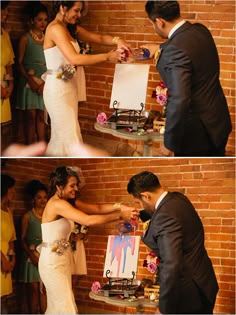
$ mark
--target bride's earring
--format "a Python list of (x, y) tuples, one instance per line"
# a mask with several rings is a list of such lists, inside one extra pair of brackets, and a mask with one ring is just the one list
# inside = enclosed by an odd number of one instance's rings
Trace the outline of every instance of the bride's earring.
[(62, 198), (62, 191), (57, 190), (57, 196), (60, 198)]

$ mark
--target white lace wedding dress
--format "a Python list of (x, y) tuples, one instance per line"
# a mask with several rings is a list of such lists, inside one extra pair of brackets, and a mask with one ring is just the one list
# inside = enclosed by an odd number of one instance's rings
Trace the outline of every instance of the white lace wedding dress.
[[(86, 86), (84, 70), (82, 66), (78, 66), (76, 72), (71, 80), (65, 81), (57, 78), (58, 70), (64, 65), (69, 63), (65, 58), (56, 45), (54, 47), (44, 50), (45, 57), (48, 73), (44, 76), (45, 82), (43, 96), (46, 109), (50, 117), (51, 123), (51, 136), (46, 153), (47, 156), (72, 156), (76, 146), (83, 141), (78, 120), (78, 101), (86, 101)], [(80, 52), (80, 48), (77, 42), (71, 42), (78, 53)]]
[[(74, 223), (64, 218), (63, 218), (47, 223), (42, 223), (42, 236), (43, 242), (41, 246), (39, 262), (39, 272), (46, 289), (47, 299), (47, 309), (45, 314), (77, 314), (78, 312), (72, 289), (72, 275), (71, 264), (72, 254), (70, 245), (66, 247), (70, 234), (74, 227)], [(55, 241), (59, 241), (64, 244), (58, 246)], [(57, 253), (56, 250), (61, 250), (61, 254)]]

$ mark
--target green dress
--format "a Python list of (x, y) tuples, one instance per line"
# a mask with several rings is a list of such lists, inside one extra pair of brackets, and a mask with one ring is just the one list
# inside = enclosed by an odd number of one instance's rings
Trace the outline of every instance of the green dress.
[[(44, 54), (42, 45), (36, 43), (32, 38), (29, 33), (25, 33), (28, 39), (28, 43), (23, 60), (23, 65), (29, 75), (31, 75), (34, 81), (39, 85), (43, 84), (44, 81), (41, 78), (42, 74), (46, 72), (46, 67)], [(19, 82), (17, 88), (16, 104), (16, 108), (22, 110), (29, 110), (33, 109), (44, 110), (45, 108), (42, 94), (39, 95), (37, 92), (32, 91), (27, 82), (25, 78), (21, 74), (19, 77)]]
[[(19, 276), (19, 281), (22, 282), (27, 283), (36, 282), (40, 282), (40, 278), (39, 274), (38, 267), (33, 264), (32, 263), (28, 255), (24, 250), (21, 258), (21, 262)], [(40, 244), (42, 243), (42, 241), (41, 222), (33, 215), (32, 211), (29, 211), (28, 213), (30, 217), (28, 228), (26, 233), (25, 240), (27, 244), (31, 249), (36, 251), (36, 247)]]

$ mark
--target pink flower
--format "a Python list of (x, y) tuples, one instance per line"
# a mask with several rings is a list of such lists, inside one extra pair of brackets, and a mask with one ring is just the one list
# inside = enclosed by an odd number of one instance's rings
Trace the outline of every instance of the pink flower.
[(95, 293), (97, 293), (101, 288), (101, 286), (99, 282), (97, 281), (93, 282), (93, 283), (91, 287), (91, 291)]
[(151, 262), (147, 264), (147, 270), (152, 273), (155, 273), (157, 269), (157, 265), (153, 262)]
[(149, 272), (154, 273), (156, 272), (158, 267), (159, 267), (160, 262), (158, 258), (154, 252), (152, 250), (147, 256), (145, 260), (144, 259), (143, 267), (146, 267)]
[(102, 112), (98, 114), (97, 119), (96, 119), (99, 124), (103, 124), (107, 121), (107, 117), (105, 113), (103, 112)]
[(158, 103), (162, 106), (166, 105), (167, 101), (167, 99), (166, 95), (160, 94), (156, 96), (157, 103)]
[(156, 100), (159, 105), (164, 106), (167, 104), (168, 96), (168, 90), (163, 81), (161, 81), (156, 88), (155, 92), (154, 90), (152, 96), (152, 97), (156, 97)]

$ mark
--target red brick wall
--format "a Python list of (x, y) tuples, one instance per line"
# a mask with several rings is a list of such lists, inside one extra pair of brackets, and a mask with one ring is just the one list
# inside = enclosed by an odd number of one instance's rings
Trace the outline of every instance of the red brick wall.
[[(221, 67), (221, 82), (225, 92), (230, 110), (233, 123), (235, 120), (235, 59), (235, 1), (180, 1), (183, 19), (184, 18), (192, 22), (200, 22), (207, 26), (211, 31), (215, 40), (219, 52)], [(133, 47), (138, 47), (143, 44), (149, 42), (161, 43), (161, 39), (155, 34), (153, 29), (147, 18), (144, 8), (146, 1), (90, 1), (89, 6), (89, 12), (86, 18), (83, 19), (82, 25), (93, 31), (97, 31), (103, 33), (109, 33), (115, 36), (120, 36), (132, 44)], [(96, 116), (101, 110), (109, 114), (109, 108), (112, 85), (113, 80), (114, 66), (110, 64), (103, 64), (86, 68), (88, 93), (88, 102), (80, 107), (80, 115), (87, 115), (91, 117)], [(155, 101), (151, 98), (152, 92), (160, 78), (152, 61), (150, 61), (150, 72), (146, 103), (146, 110), (159, 109)], [(94, 120), (91, 121), (85, 120), (82, 125), (83, 129), (87, 129), (89, 134), (93, 134), (97, 135), (97, 131), (91, 132)], [(229, 141), (228, 150), (235, 152), (235, 138), (233, 133)], [(99, 52), (108, 49), (94, 46), (94, 52)]]
[[(127, 182), (132, 175), (144, 170), (148, 170), (157, 174), (163, 186), (171, 191), (176, 190), (186, 194), (193, 203), (203, 222), (205, 230), (205, 244), (214, 265), (220, 288), (215, 307), (215, 313), (222, 313), (235, 314), (235, 206), (234, 202), (235, 186), (235, 162), (234, 158), (216, 159), (168, 159), (160, 158), (120, 159), (116, 158), (104, 159), (46, 159), (33, 158), (29, 159), (6, 159), (2, 161), (2, 171), (15, 177), (17, 184), (16, 189), (17, 193), (14, 208), (15, 220), (17, 225), (22, 214), (26, 211), (24, 202), (23, 187), (27, 181), (36, 178), (47, 184), (49, 173), (58, 165), (75, 165), (81, 167), (87, 183), (81, 191), (81, 197), (84, 201), (92, 203), (109, 202), (115, 203), (121, 201), (130, 206), (134, 205), (132, 197), (127, 194), (126, 190)], [(101, 302), (96, 302), (88, 298), (88, 293), (93, 281), (99, 281), (104, 284), (106, 280), (102, 278), (107, 240), (107, 236), (111, 234), (117, 234), (116, 227), (113, 223), (104, 227), (89, 228), (88, 242), (85, 242), (88, 268), (88, 276), (83, 276), (80, 280), (75, 279), (74, 285), (76, 297), (78, 304), (85, 309), (92, 307), (98, 313), (103, 312), (130, 313), (136, 311), (133, 309), (126, 309), (109, 305)], [(138, 280), (144, 277), (152, 279), (152, 275), (142, 267), (143, 260), (149, 251), (141, 242), (139, 254), (138, 269)], [(142, 224), (140, 224), (136, 235), (142, 235)], [(151, 313), (152, 309), (147, 311)]]
[[(180, 2), (183, 18), (193, 22), (200, 22), (206, 25), (211, 31), (215, 40), (219, 52), (221, 67), (220, 78), (228, 103), (233, 123), (235, 122), (235, 13), (235, 0), (230, 0), (226, 1), (222, 0), (218, 0), (204, 1), (186, 0)], [(115, 36), (120, 36), (132, 44), (133, 47), (138, 47), (142, 44), (149, 42), (161, 43), (159, 36), (155, 35), (152, 27), (148, 21), (144, 8), (146, 1), (89, 1), (89, 10), (88, 14), (82, 21), (82, 25), (89, 30), (106, 34), (109, 33)], [(96, 66), (86, 67), (87, 85), (87, 102), (80, 105), (79, 115), (83, 132), (92, 135), (108, 138), (114, 138), (110, 136), (102, 134), (94, 130), (93, 126), (97, 114), (102, 111), (110, 113), (109, 107), (114, 71), (114, 64), (104, 63)], [(10, 21), (14, 30), (11, 34), (14, 41), (19, 37), (25, 27), (25, 20), (22, 14), (22, 7), (26, 1), (12, 1), (10, 8)], [(158, 109), (156, 102), (151, 97), (152, 92), (160, 78), (152, 61), (150, 61), (150, 71), (146, 105), (147, 110), (154, 109)], [(235, 127), (228, 142), (227, 150), (231, 156), (235, 154)], [(110, 48), (93, 46), (93, 52), (96, 53), (106, 51)], [(51, 1), (43, 1), (50, 7)]]

